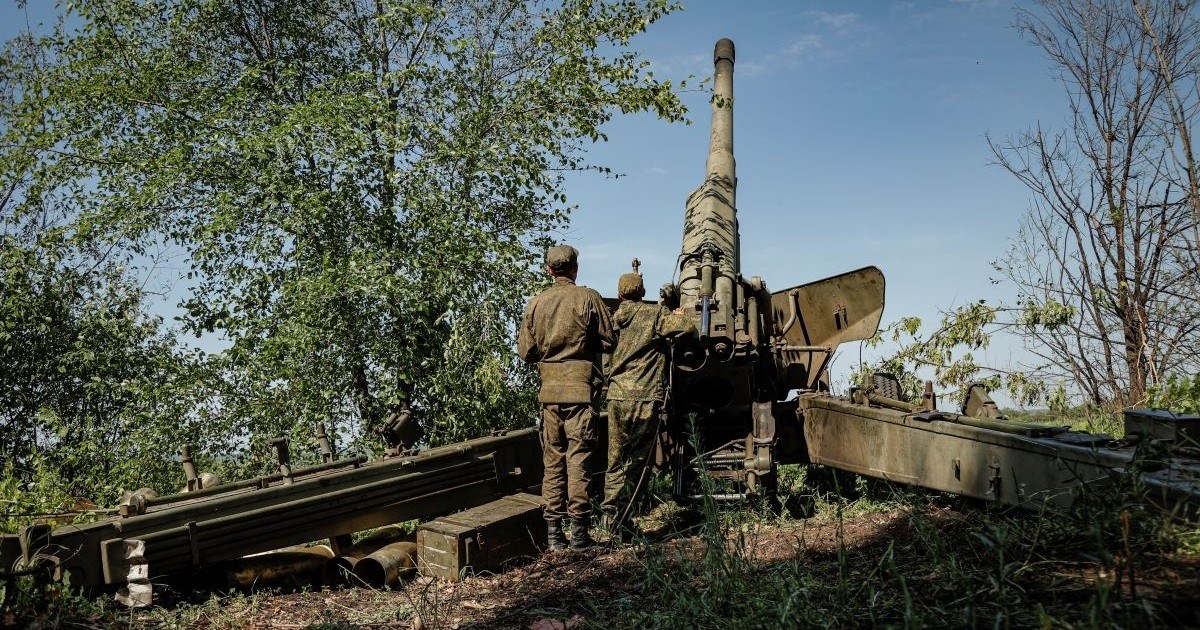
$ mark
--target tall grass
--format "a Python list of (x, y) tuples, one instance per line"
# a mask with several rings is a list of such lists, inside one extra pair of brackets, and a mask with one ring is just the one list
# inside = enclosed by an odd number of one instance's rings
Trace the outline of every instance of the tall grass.
[[(701, 502), (703, 520), (694, 538), (643, 550), (637, 601), (616, 609), (597, 602), (589, 621), (596, 627), (682, 628), (843, 627), (894, 627), (1089, 628), (1178, 626), (1200, 622), (1193, 607), (1164, 596), (1160, 570), (1189, 552), (1180, 544), (1198, 539), (1194, 529), (1181, 528), (1145, 507), (1134, 484), (1124, 483), (1102, 495), (1083, 499), (1074, 511), (1061, 513), (1003, 510), (942, 495), (917, 492), (820, 470), (805, 480), (815, 497), (816, 515), (805, 523), (767, 518), (775, 527), (765, 528), (762, 512), (719, 510), (710, 500)], [(764, 532), (771, 532), (771, 542), (790, 541), (791, 553), (766, 555), (760, 549)], [(863, 535), (861, 521), (877, 513), (882, 535)], [(1147, 588), (1145, 581), (1157, 582), (1158, 589)]]
[[(1200, 529), (1172, 522), (1146, 505), (1133, 474), (1083, 496), (1069, 512), (1034, 512), (1006, 509), (951, 496), (919, 491), (816, 466), (781, 471), (782, 504), (802, 506), (801, 519), (760, 506), (734, 509), (703, 498), (664, 543), (642, 540), (614, 563), (586, 554), (575, 561), (591, 567), (606, 566), (618, 584), (603, 586), (604, 598), (585, 599), (600, 582), (581, 584), (577, 594), (556, 581), (552, 612), (563, 618), (581, 614), (584, 628), (838, 628), (851, 627), (1128, 628), (1200, 626)], [(0, 623), (91, 626), (238, 627), (270, 602), (264, 595), (215, 597), (175, 608), (134, 613), (54, 587), (35, 589), (28, 580), (16, 584)], [(424, 628), (444, 627), (463, 614), (453, 594), (443, 594), (436, 583), (426, 582), (403, 594), (376, 593), (367, 613), (350, 618), (327, 614), (314, 627), (349, 628), (355, 624), (404, 625), (419, 617)], [(547, 611), (526, 608), (510, 611), (505, 619), (535, 618)], [(571, 573), (576, 569), (559, 559), (552, 570)]]

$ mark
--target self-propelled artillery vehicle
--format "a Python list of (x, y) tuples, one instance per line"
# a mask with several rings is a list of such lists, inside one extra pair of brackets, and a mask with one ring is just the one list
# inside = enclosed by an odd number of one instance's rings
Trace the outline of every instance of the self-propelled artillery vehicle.
[[(662, 288), (662, 303), (688, 313), (699, 331), (695, 339), (673, 347), (671, 395), (657, 462), (673, 476), (675, 494), (684, 499), (714, 485), (693, 483), (704, 474), (726, 479), (722, 500), (771, 495), (780, 463), (811, 463), (1008, 505), (1063, 508), (1086, 492), (1104, 492), (1112, 480), (1134, 473), (1152, 502), (1188, 514), (1200, 500), (1200, 418), (1152, 410), (1127, 411), (1125, 439), (1008, 421), (980, 387), (973, 387), (955, 412), (941, 411), (930, 387), (919, 401), (903, 400), (894, 378), (874, 374), (842, 397), (830, 393), (828, 367), (839, 345), (875, 335), (884, 309), (884, 275), (873, 266), (778, 291), (742, 271), (733, 146), (733, 43), (725, 38), (716, 43), (711, 135), (705, 182), (687, 198), (677, 281)], [(328, 537), (342, 559), (353, 560), (349, 534), (411, 519), (425, 519), (464, 510), (487, 523), (464, 518), (433, 529), (448, 567), (477, 566), (516, 553), (514, 539), (492, 534), (505, 531), (538, 541), (536, 498), (528, 509), (511, 500), (503, 509), (477, 511), (498, 499), (537, 489), (542, 473), (537, 431), (528, 429), (414, 453), (397, 450), (384, 460), (336, 459), (323, 429), (317, 431), (324, 463), (293, 470), (286, 440), (277, 440), (278, 474), (213, 486), (196, 472), (185, 453), (186, 492), (160, 497), (147, 492), (130, 493), (111, 517), (80, 525), (31, 525), (16, 536), (0, 536), (0, 573), (42, 571), (78, 587), (119, 589), (123, 602), (148, 605), (153, 581), (163, 576), (187, 574), (237, 558)], [(394, 574), (412, 554), (395, 550), (384, 573)], [(500, 514), (517, 528), (494, 527)]]

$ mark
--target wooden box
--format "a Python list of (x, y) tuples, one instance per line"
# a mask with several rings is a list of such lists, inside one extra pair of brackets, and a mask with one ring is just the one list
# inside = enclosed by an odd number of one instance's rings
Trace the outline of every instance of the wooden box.
[(539, 556), (546, 541), (546, 524), (543, 516), (540, 497), (529, 494), (516, 494), (422, 524), (417, 532), (418, 566), (421, 573), (455, 581), (472, 574), (502, 572), (507, 566)]

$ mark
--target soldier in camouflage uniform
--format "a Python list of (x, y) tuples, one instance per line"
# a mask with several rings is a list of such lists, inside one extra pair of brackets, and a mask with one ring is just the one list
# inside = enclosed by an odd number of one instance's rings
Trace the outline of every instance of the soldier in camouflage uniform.
[(656, 443), (659, 414), (663, 411), (668, 375), (669, 339), (696, 333), (696, 327), (680, 311), (672, 312), (662, 306), (640, 302), (645, 293), (642, 277), (637, 272), (621, 275), (618, 285), (619, 306), (613, 317), (618, 340), (610, 361), (610, 377), (607, 396), (609, 448), (603, 507), (610, 529), (617, 537), (626, 537), (632, 529), (630, 518), (639, 483)]
[(595, 290), (576, 285), (578, 252), (573, 247), (560, 245), (549, 249), (546, 255), (546, 270), (554, 279), (554, 285), (531, 299), (526, 308), (518, 334), (518, 353), (524, 361), (538, 363), (541, 377), (540, 392), (544, 470), (542, 491), (545, 517), (548, 523), (548, 545), (551, 550), (561, 550), (567, 547), (562, 518), (571, 518), (571, 549), (585, 549), (593, 544), (590, 534), (589, 460), (597, 439), (598, 395), (602, 382), (601, 355), (613, 348), (615, 340), (609, 313), (600, 296)]

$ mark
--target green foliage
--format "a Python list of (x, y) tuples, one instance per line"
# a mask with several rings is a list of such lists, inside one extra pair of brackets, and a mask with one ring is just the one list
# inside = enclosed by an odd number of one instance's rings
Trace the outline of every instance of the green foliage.
[(40, 575), (23, 575), (0, 583), (0, 599), (4, 604), (0, 611), (0, 625), (9, 628), (62, 628), (66, 627), (97, 628), (129, 625), (128, 621), (121, 619), (121, 611), (115, 610), (111, 602), (85, 597), (68, 585), (60, 583), (50, 583)]
[(1168, 409), (1178, 413), (1191, 414), (1200, 414), (1200, 374), (1194, 374), (1190, 376), (1178, 375), (1173, 374), (1157, 386), (1148, 389), (1148, 397), (1147, 406), (1154, 408)]
[(1062, 406), (1056, 403), (1052, 397), (1049, 409), (1022, 410), (1008, 409), (1003, 413), (1011, 420), (1047, 426), (1066, 427), (1076, 431), (1105, 434), (1117, 438), (1124, 436), (1124, 426), (1123, 407), (1116, 405), (1101, 406), (1095, 405)]
[[(886, 343), (894, 344), (896, 351), (871, 365), (862, 367), (854, 376), (856, 381), (869, 372), (886, 372), (895, 375), (900, 381), (902, 393), (909, 400), (919, 399), (923, 388), (918, 372), (928, 370), (936, 387), (951, 396), (975, 382), (982, 382), (991, 390), (1004, 389), (1021, 405), (1048, 404), (1066, 406), (1066, 391), (1059, 385), (1053, 386), (1036, 372), (1022, 372), (981, 364), (974, 353), (989, 348), (993, 335), (1009, 327), (1007, 320), (1015, 314), (1007, 307), (990, 305), (982, 299), (943, 313), (938, 328), (928, 333), (922, 332), (922, 321), (915, 317), (904, 317), (884, 327), (865, 343), (870, 347), (879, 347)], [(1064, 309), (1051, 309), (1032, 316), (1027, 308), (1021, 325), (1031, 327), (1052, 326)]]
[(63, 513), (65, 508), (72, 507), (73, 489), (70, 483), (47, 465), (41, 457), (35, 455), (21, 464), (31, 466), (32, 470), (18, 472), (17, 463), (10, 460), (3, 471), (3, 477), (0, 481), (0, 504), (4, 507), (0, 517), (0, 533), (16, 533), (20, 527), (29, 523), (37, 516)]
[[(316, 458), (307, 445), (315, 422), (324, 420), (344, 451), (375, 448), (373, 430), (383, 418), (407, 405), (420, 417), (430, 444), (449, 443), (496, 429), (530, 424), (535, 406), (534, 376), (512, 353), (513, 330), (526, 298), (543, 282), (538, 269), (542, 248), (570, 217), (561, 174), (568, 170), (609, 170), (585, 160), (588, 144), (604, 140), (602, 126), (617, 112), (652, 112), (668, 120), (683, 120), (674, 85), (654, 78), (629, 41), (675, 6), (662, 0), (536, 2), (309, 0), (135, 2), (131, 0), (84, 0), (66, 4), (72, 27), (13, 39), (0, 57), (0, 188), (4, 196), (4, 353), (23, 363), (0, 379), (4, 391), (15, 381), (67, 383), (61, 404), (42, 394), (4, 400), (6, 453), (61, 444), (64, 470), (89, 472), (78, 485), (172, 485), (168, 457), (184, 441), (211, 455), (201, 466), (239, 477), (268, 467), (266, 438), (290, 434), (298, 466)], [(180, 304), (180, 328), (222, 348), (214, 355), (187, 352), (148, 311), (148, 285)]]
[(175, 351), (173, 339), (162, 333), (160, 319), (146, 315), (144, 292), (121, 266), (108, 261), (83, 261), (45, 226), (46, 212), (39, 225), (9, 217), (0, 221), (0, 463), (12, 482), (40, 486), (49, 475), (61, 479), (69, 493), (103, 502), (113, 502), (120, 488), (151, 484), (160, 485), (173, 477), (165, 459), (173, 450), (172, 440), (191, 434), (181, 399), (172, 392), (188, 359)]
[(1049, 330), (1054, 330), (1071, 322), (1077, 315), (1076, 308), (1063, 304), (1053, 297), (1042, 302), (1036, 302), (1032, 300), (1027, 300), (1018, 318), (1018, 323), (1030, 331), (1036, 331), (1040, 329)]

